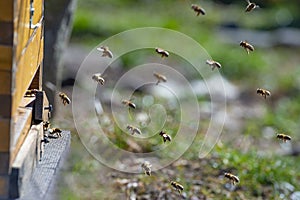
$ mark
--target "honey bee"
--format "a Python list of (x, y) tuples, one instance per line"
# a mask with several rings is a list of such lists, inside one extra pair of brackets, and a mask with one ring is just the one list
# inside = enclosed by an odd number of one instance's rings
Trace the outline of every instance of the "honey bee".
[(255, 9), (255, 8), (259, 8), (259, 6), (257, 4), (253, 3), (248, 0), (246, 0), (248, 4), (245, 10), (245, 12), (249, 12)]
[(175, 190), (179, 192), (180, 195), (181, 193), (184, 189), (184, 187), (180, 184), (174, 181), (171, 181), (171, 185)]
[(105, 81), (105, 80), (102, 76), (101, 78), (101, 73), (97, 73), (93, 75), (92, 78), (94, 80), (102, 85), (104, 85)]
[(230, 180), (233, 185), (235, 185), (235, 184), (240, 182), (239, 178), (236, 176), (230, 173), (225, 173), (224, 176)]
[(161, 82), (166, 82), (167, 80), (167, 79), (164, 75), (154, 72), (153, 75), (158, 79), (156, 85), (157, 85)]
[(51, 135), (56, 137), (57, 138), (63, 136), (61, 134), (62, 130), (58, 128), (52, 128), (47, 131), (49, 131), (49, 135), (50, 133)]
[(122, 100), (122, 104), (123, 104), (130, 107), (134, 109), (136, 108), (136, 105), (132, 102), (129, 100)]
[(29, 89), (31, 90), (27, 90), (25, 94), (25, 97), (35, 97), (36, 92), (38, 92), (38, 90), (36, 89)]
[(257, 94), (261, 95), (262, 96), (266, 99), (267, 96), (271, 96), (271, 95), (270, 91), (264, 89), (258, 88), (257, 90)]
[(98, 47), (97, 50), (101, 52), (102, 52), (102, 57), (107, 57), (112, 58), (113, 56), (112, 52), (111, 52), (107, 46), (100, 46), (102, 47)]
[(143, 134), (142, 133), (140, 129), (136, 127), (131, 125), (127, 125), (126, 129), (127, 128), (130, 132), (131, 130), (131, 134), (134, 135), (135, 133), (139, 134)]
[(163, 131), (160, 131), (159, 135), (163, 138), (164, 143), (167, 141), (171, 142), (171, 136), (167, 134)]
[(165, 50), (161, 48), (157, 48), (159, 47), (155, 48), (155, 51), (159, 54), (160, 54), (162, 58), (164, 57), (168, 57), (169, 56), (169, 52), (168, 52)]
[(206, 60), (206, 64), (208, 64), (211, 68), (212, 66), (212, 72), (216, 67), (220, 69), (222, 67), (220, 63), (210, 59), (211, 60)]
[(195, 4), (192, 4), (191, 7), (197, 14), (198, 17), (199, 15), (200, 14), (205, 15), (206, 13), (204, 9), (200, 6)]
[(250, 52), (250, 51), (254, 51), (254, 47), (245, 40), (246, 41), (241, 41), (240, 44), (240, 46), (244, 48), (247, 52), (248, 55)]
[(146, 175), (151, 176), (151, 170), (152, 164), (151, 166), (150, 162), (146, 161), (144, 163), (143, 162), (141, 166), (145, 172)]
[(70, 98), (65, 94), (66, 93), (61, 92), (59, 94), (60, 99), (61, 97), (62, 102), (64, 105), (72, 103), (71, 102)]
[(277, 134), (277, 138), (281, 140), (283, 140), (283, 142), (287, 142), (285, 141), (290, 140), (292, 139), (289, 135), (283, 134)]
[(43, 121), (43, 127), (44, 131), (46, 131), (50, 128), (50, 124), (51, 125), (49, 121), (45, 121), (44, 123)]

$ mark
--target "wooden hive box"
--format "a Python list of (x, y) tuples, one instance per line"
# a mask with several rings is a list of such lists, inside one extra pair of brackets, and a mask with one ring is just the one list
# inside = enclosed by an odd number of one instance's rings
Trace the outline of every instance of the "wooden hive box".
[[(42, 122), (46, 116), (43, 106), (47, 104), (47, 99), (42, 91), (42, 65), (44, 48), (43, 19), (43, 0), (0, 0), (0, 106), (0, 199), (11, 198), (18, 198), (20, 189), (20, 175), (18, 170), (25, 166), (29, 167), (34, 167), (35, 159), (40, 157), (35, 154), (33, 159), (27, 161), (26, 155), (30, 152), (28, 148), (33, 148), (33, 151), (37, 151), (40, 145), (40, 141), (43, 136)], [(39, 91), (39, 96), (25, 97), (25, 92), (30, 89), (35, 89)], [(43, 117), (37, 117), (36, 111), (37, 103), (39, 103), (38, 107), (42, 109)], [(24, 143), (33, 145), (26, 149)], [(34, 123), (35, 131), (33, 134), (31, 128)]]

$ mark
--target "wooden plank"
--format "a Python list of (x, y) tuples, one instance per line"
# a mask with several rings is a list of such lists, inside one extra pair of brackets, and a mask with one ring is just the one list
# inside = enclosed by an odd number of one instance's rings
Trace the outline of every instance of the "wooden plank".
[(11, 88), (12, 76), (12, 72), (10, 71), (2, 71), (1, 69), (0, 74), (0, 95), (6, 94), (10, 94), (11, 92)]
[(0, 70), (11, 71), (12, 69), (13, 52), (13, 50), (12, 46), (0, 45)]
[(8, 199), (9, 195), (9, 176), (5, 175), (0, 175), (0, 199)]
[(27, 135), (30, 129), (32, 118), (32, 108), (28, 107), (24, 108), (18, 108), (18, 112), (17, 123), (16, 121), (14, 128), (13, 126), (13, 131), (11, 131), (10, 149), (11, 157), (11, 161), (15, 161), (14, 160), (24, 142)]
[(0, 3), (0, 21), (9, 21), (9, 22), (13, 21), (13, 14), (14, 0), (1, 0)]
[(21, 196), (22, 195), (21, 193), (23, 187), (24, 189), (26, 183), (28, 183), (31, 177), (32, 172), (36, 165), (37, 157), (36, 150), (37, 152), (37, 144), (39, 132), (40, 128), (41, 130), (42, 123), (38, 125), (33, 125), (28, 134), (15, 159), (12, 163), (11, 177), (10, 184), (10, 197), (13, 198), (17, 198)]
[(0, 128), (1, 132), (0, 139), (0, 152), (9, 152), (10, 148), (10, 121), (11, 123), (10, 119), (6, 118), (6, 119), (1, 118), (3, 119), (0, 119)]
[(14, 29), (14, 35), (16, 35), (14, 42), (14, 43), (16, 46), (16, 58), (14, 59), (18, 60), (30, 37), (30, 29), (29, 25), (30, 15), (30, 0), (22, 0), (17, 3), (15, 10)]
[(13, 99), (12, 116), (15, 116), (16, 112), (16, 110), (22, 99), (25, 93), (29, 87), (36, 72), (40, 64), (39, 61), (39, 55), (42, 47), (40, 38), (41, 38), (42, 31), (41, 27), (39, 28), (38, 28), (36, 33), (33, 37), (30, 43), (25, 50), (18, 63), (15, 64), (17, 64), (17, 68), (14, 82), (15, 84), (15, 88), (13, 88)]
[(20, 107), (26, 107), (30, 104), (32, 104), (35, 99), (35, 97), (24, 97), (21, 102), (20, 105)]
[(13, 22), (6, 22), (0, 21), (0, 44), (5, 45), (7, 45), (12, 46), (13, 44)]
[(17, 43), (16, 56), (17, 62), (20, 58), (22, 53), (28, 44), (30, 39), (35, 33), (36, 29), (42, 27), (41, 25), (43, 17), (42, 15), (43, 13), (43, 4), (41, 0), (34, 0), (33, 3), (34, 9), (34, 14), (32, 18), (32, 24), (36, 26), (39, 22), (40, 23), (39, 27), (35, 28), (30, 28), (30, 0), (22, 0), (19, 4), (16, 9), (16, 13), (20, 13), (16, 16), (14, 26), (15, 33), (17, 37), (15, 44)]
[(5, 152), (0, 152), (0, 163), (1, 161), (0, 170), (0, 176), (3, 175), (8, 175), (9, 173), (9, 163), (10, 161), (9, 152), (3, 153)]
[(12, 99), (12, 97), (9, 93), (9, 95), (0, 95), (0, 103), (1, 107), (0, 112), (0, 118), (10, 118), (11, 116)]

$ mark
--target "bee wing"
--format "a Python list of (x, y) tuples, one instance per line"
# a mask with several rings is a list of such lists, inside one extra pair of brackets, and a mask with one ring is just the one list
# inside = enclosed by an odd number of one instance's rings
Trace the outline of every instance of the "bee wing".
[(104, 49), (102, 47), (98, 47), (97, 50), (101, 52), (104, 52)]
[(107, 56), (111, 58), (113, 57), (113, 53), (109, 50), (107, 52)]
[(250, 4), (250, 0), (246, 0), (247, 3)]

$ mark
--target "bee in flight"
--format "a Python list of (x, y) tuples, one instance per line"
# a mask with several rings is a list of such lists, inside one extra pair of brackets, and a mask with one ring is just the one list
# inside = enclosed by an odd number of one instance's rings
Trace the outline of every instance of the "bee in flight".
[(235, 184), (240, 182), (239, 178), (236, 176), (230, 173), (225, 173), (224, 176), (230, 180), (233, 185), (235, 185)]
[(259, 88), (257, 90), (257, 94), (261, 95), (262, 96), (266, 99), (267, 96), (271, 96), (271, 92), (267, 90)]
[(140, 129), (136, 127), (131, 125), (127, 125), (126, 129), (127, 128), (130, 132), (131, 130), (131, 134), (134, 135), (135, 133), (139, 134), (143, 134), (142, 133)]
[(166, 82), (167, 80), (166, 76), (163, 75), (155, 72), (153, 74), (157, 79), (156, 85), (157, 85), (161, 82)]
[(63, 136), (61, 134), (62, 130), (58, 128), (50, 128), (48, 131), (50, 132), (48, 133), (52, 135), (52, 138), (54, 136), (56, 138)]
[(113, 56), (112, 52), (111, 52), (107, 46), (100, 46), (102, 47), (98, 47), (97, 50), (101, 52), (102, 52), (102, 57), (107, 57), (112, 58)]
[(62, 102), (64, 105), (72, 103), (71, 102), (70, 98), (65, 94), (66, 93), (61, 92), (59, 94), (60, 99), (61, 97)]
[(122, 100), (122, 104), (123, 104), (130, 107), (134, 109), (136, 108), (136, 106), (132, 101), (128, 100)]
[(152, 164), (151, 166), (150, 162), (146, 161), (144, 163), (143, 162), (141, 166), (145, 172), (146, 175), (151, 176), (151, 170)]
[(249, 43), (245, 40), (240, 42), (240, 46), (244, 48), (247, 52), (248, 55), (250, 53), (250, 51), (254, 51), (254, 47)]
[(168, 57), (169, 56), (169, 52), (168, 52), (165, 50), (161, 48), (157, 48), (159, 47), (155, 48), (155, 51), (159, 54), (160, 54), (162, 58), (164, 57)]
[(260, 8), (259, 7), (257, 4), (253, 3), (248, 0), (246, 0), (248, 4), (245, 10), (245, 12), (250, 12), (256, 8)]
[(205, 15), (206, 13), (204, 9), (200, 6), (195, 4), (192, 4), (191, 7), (197, 14), (198, 17), (201, 13), (201, 15)]
[(175, 190), (179, 192), (180, 195), (181, 193), (184, 189), (184, 187), (180, 184), (174, 181), (171, 181), (171, 185)]
[(207, 64), (212, 68), (212, 72), (215, 68), (219, 68), (220, 69), (222, 67), (220, 63), (210, 59), (211, 60), (206, 60), (206, 64)]
[(104, 85), (105, 81), (105, 80), (101, 75), (101, 73), (97, 73), (93, 75), (92, 78), (94, 80), (102, 85)]
[(164, 143), (167, 141), (171, 142), (171, 136), (167, 134), (163, 131), (160, 131), (159, 135), (163, 138)]
[(292, 139), (289, 135), (283, 134), (277, 134), (277, 138), (281, 140), (283, 140), (283, 142), (287, 142), (285, 141), (290, 140)]

